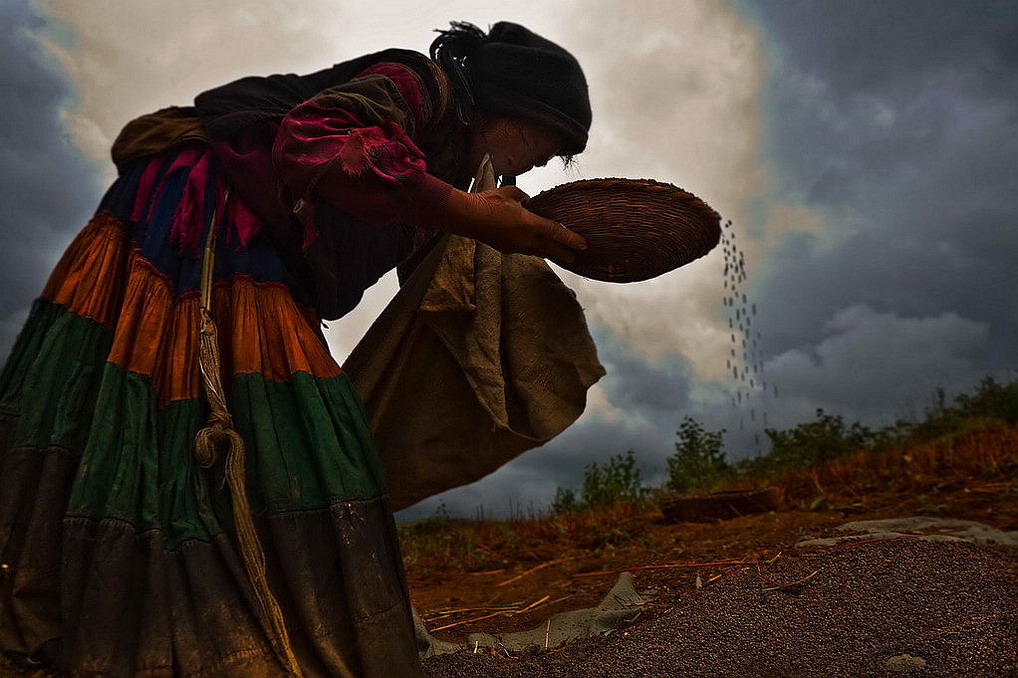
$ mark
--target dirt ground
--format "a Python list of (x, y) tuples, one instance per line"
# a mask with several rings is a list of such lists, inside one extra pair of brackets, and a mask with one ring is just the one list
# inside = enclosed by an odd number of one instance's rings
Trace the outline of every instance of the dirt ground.
[[(439, 639), (457, 643), (473, 632), (500, 633), (532, 628), (555, 613), (596, 605), (615, 582), (617, 570), (665, 564), (769, 559), (804, 536), (822, 534), (847, 521), (881, 519), (912, 515), (926, 515), (974, 520), (1005, 531), (1018, 530), (1018, 496), (1007, 482), (976, 483), (953, 480), (925, 493), (896, 493), (874, 494), (861, 501), (832, 499), (817, 510), (787, 510), (710, 523), (665, 524), (658, 512), (637, 516), (619, 524), (596, 543), (554, 542), (538, 539), (501, 549), (499, 568), (472, 571), (456, 559), (408, 565), (407, 574), (412, 601), (431, 632)], [(692, 588), (698, 575), (703, 582), (723, 572), (721, 567), (680, 568), (671, 572), (675, 587)], [(493, 608), (514, 606), (520, 609), (539, 602), (524, 613), (509, 610), (468, 624), (462, 622), (492, 614)], [(457, 614), (441, 616), (449, 610), (464, 610)], [(646, 577), (637, 572), (638, 585)], [(458, 626), (435, 631), (454, 622)], [(599, 571), (604, 575), (586, 576)]]
[(652, 601), (644, 615), (629, 626), (606, 637), (581, 640), (558, 650), (514, 653), (492, 651), (475, 654), (465, 652), (426, 660), (427, 675), (446, 678), (541, 677), (615, 678), (729, 676), (1015, 676), (1018, 665), (1018, 547), (996, 548), (964, 543), (934, 543), (908, 538), (816, 550), (791, 550), (767, 565), (734, 569), (697, 589), (668, 569), (639, 574), (637, 588), (652, 589)]
[[(461, 567), (411, 566), (408, 571), (412, 598), (428, 629), (440, 640), (462, 643), (472, 631), (496, 634), (534, 628), (556, 613), (596, 605), (615, 582), (618, 570), (668, 564), (701, 566), (634, 571), (636, 586), (651, 601), (634, 624), (607, 637), (580, 641), (561, 649), (531, 653), (461, 653), (426, 660), (426, 673), (434, 677), (563, 676), (604, 677), (711, 676), (1018, 676), (1018, 548), (934, 543), (905, 539), (842, 548), (802, 550), (791, 548), (801, 537), (826, 535), (847, 521), (926, 515), (974, 520), (1007, 531), (1018, 530), (1018, 498), (1009, 482), (966, 482), (949, 480), (925, 493), (877, 493), (862, 502), (833, 498), (816, 510), (788, 510), (710, 523), (665, 524), (658, 514), (635, 517), (598, 545), (522, 543), (506, 557), (504, 568), (470, 573)], [(768, 564), (757, 566), (708, 564), (742, 560)]]

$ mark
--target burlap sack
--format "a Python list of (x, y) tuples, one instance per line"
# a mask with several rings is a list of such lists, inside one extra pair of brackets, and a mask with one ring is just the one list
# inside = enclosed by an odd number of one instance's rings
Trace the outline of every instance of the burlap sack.
[[(575, 421), (585, 409), (587, 390), (605, 373), (575, 295), (538, 256), (507, 255), (469, 239), (448, 235), (428, 255), (352, 351), (344, 366), (365, 403), (385, 468), (392, 508), (398, 510), (446, 490), (478, 480), (529, 449), (547, 442)], [(486, 190), (495, 184), (489, 163), (483, 164), (474, 190)]]

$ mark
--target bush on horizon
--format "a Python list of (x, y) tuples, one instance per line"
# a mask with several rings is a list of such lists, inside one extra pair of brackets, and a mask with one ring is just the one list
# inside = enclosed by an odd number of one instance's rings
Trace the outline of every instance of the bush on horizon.
[(718, 485), (730, 477), (732, 470), (725, 457), (723, 442), (724, 429), (714, 432), (706, 430), (701, 424), (691, 417), (686, 416), (680, 425), (674, 454), (666, 458), (667, 475), (666, 488), (674, 492), (683, 493), (710, 488)]
[[(675, 452), (666, 458), (667, 478), (664, 489), (678, 493), (708, 491), (728, 482), (751, 477), (772, 477), (792, 470), (827, 461), (862, 450), (876, 451), (963, 433), (990, 425), (1018, 426), (1018, 379), (1004, 384), (986, 376), (970, 393), (959, 393), (950, 403), (943, 388), (935, 389), (932, 405), (925, 410), (923, 419), (917, 422), (901, 420), (875, 430), (856, 422), (846, 423), (843, 417), (818, 408), (813, 420), (783, 430), (768, 428), (764, 431), (771, 444), (767, 454), (728, 463), (724, 447), (725, 429), (710, 431), (692, 417), (685, 416), (676, 434)], [(653, 489), (642, 487), (633, 449), (623, 455), (615, 455), (602, 466), (595, 462), (586, 466), (581, 493), (559, 486), (550, 509), (556, 515), (589, 507), (608, 505), (619, 501), (645, 499)]]

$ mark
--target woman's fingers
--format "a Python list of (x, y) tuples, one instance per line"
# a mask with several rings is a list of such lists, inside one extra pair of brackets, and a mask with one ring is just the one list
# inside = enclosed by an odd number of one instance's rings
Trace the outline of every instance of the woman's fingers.
[(577, 233), (567, 228), (564, 224), (558, 223), (556, 231), (556, 240), (562, 243), (568, 247), (575, 250), (583, 250), (587, 249), (587, 240)]
[(575, 232), (570, 230), (562, 224), (542, 217), (538, 217), (542, 224), (541, 235), (550, 240), (561, 244), (573, 250), (583, 250), (587, 248), (587, 242), (582, 236)]
[(576, 255), (575, 251), (563, 245), (556, 241), (547, 240), (542, 244), (545, 251), (541, 256), (561, 264), (572, 264), (576, 259)]

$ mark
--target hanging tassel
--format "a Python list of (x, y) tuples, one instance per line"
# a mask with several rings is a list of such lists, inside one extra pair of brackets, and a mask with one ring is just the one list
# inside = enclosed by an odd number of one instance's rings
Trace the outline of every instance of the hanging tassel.
[[(213, 213), (205, 246), (201, 275), (200, 297), (199, 365), (205, 394), (211, 410), (205, 427), (198, 432), (195, 438), (195, 458), (204, 469), (215, 463), (218, 449), (226, 449), (225, 474), (231, 498), (237, 539), (248, 578), (269, 627), (266, 631), (281, 663), (290, 674), (299, 677), (303, 675), (291, 645), (281, 609), (269, 586), (264, 553), (255, 529), (246, 490), (245, 477), (246, 452), (243, 440), (233, 427), (233, 420), (228, 410), (221, 377), (221, 363), (216, 326), (211, 313), (215, 239), (217, 228), (216, 213)], [(222, 199), (228, 201), (228, 190)]]

